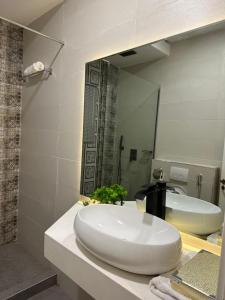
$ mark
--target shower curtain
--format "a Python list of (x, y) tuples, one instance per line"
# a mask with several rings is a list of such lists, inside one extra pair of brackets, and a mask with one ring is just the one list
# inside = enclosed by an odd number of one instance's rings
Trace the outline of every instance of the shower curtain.
[(82, 163), (81, 186), (81, 194), (88, 195), (98, 187), (112, 184), (113, 175), (114, 155), (116, 120), (117, 94), (118, 81), (119, 73), (119, 69), (105, 61), (101, 60), (97, 60), (86, 65), (84, 112), (83, 148)]
[(21, 102), (22, 78), (23, 43), (23, 32), (20, 28), (0, 19), (0, 245), (6, 243), (16, 240), (17, 228), (17, 214), (18, 192), (19, 164), (20, 132)]

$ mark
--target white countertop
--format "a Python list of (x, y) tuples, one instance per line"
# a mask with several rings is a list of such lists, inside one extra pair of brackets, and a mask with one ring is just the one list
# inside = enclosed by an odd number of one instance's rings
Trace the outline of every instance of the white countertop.
[(85, 250), (77, 241), (73, 226), (75, 216), (78, 210), (82, 208), (82, 205), (76, 204), (45, 232), (45, 257), (55, 265), (59, 269), (63, 272), (95, 299), (100, 300), (113, 300), (117, 299), (124, 300), (135, 300), (139, 299), (144, 300), (157, 300), (160, 299), (151, 293), (148, 286), (151, 276), (146, 276), (138, 275), (126, 272), (111, 266), (101, 261)]

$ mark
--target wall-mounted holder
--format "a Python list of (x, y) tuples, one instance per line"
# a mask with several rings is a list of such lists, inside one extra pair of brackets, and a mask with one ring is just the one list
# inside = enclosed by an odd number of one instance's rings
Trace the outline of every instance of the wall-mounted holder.
[(46, 67), (44, 70), (40, 71), (38, 71), (34, 73), (28, 75), (24, 75), (23, 78), (23, 82), (25, 83), (29, 83), (30, 78), (34, 78), (35, 77), (40, 76), (40, 80), (46, 80), (48, 79), (51, 74), (52, 76), (53, 71), (52, 73), (52, 68), (50, 67)]

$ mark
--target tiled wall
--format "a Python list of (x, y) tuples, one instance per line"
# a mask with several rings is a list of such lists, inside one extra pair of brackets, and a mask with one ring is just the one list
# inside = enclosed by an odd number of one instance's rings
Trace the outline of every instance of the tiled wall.
[(114, 160), (115, 136), (117, 113), (117, 91), (119, 75), (119, 69), (109, 64), (103, 60), (98, 60), (86, 65), (85, 89), (84, 110), (84, 124), (83, 141), (82, 162), (81, 185), (81, 194), (85, 195), (89, 195), (98, 187), (105, 185), (111, 185), (113, 182), (112, 178), (115, 165)]
[[(66, 0), (63, 6), (43, 17), (31, 27), (66, 41), (65, 47), (58, 57), (54, 64), (53, 75), (46, 82), (26, 88), (23, 99), (21, 176), (20, 187), (20, 213), (19, 217), (20, 233), (20, 242), (37, 257), (43, 257), (44, 230), (79, 199), (80, 183), (84, 97), (85, 63), (133, 47), (217, 21), (224, 19), (225, 11), (225, 4), (223, 0), (186, 1), (156, 0), (98, 0), (94, 1), (86, 0)], [(29, 64), (35, 60), (51, 61), (56, 53), (55, 44), (46, 40), (37, 38), (34, 34), (26, 35), (24, 65)], [(73, 298), (81, 299), (78, 293), (73, 293)]]
[(103, 95), (103, 102), (102, 111), (104, 111), (104, 120), (99, 128), (102, 132), (101, 136), (101, 140), (98, 141), (101, 146), (100, 151), (98, 154), (98, 160), (100, 164), (101, 168), (98, 177), (98, 181), (97, 185), (100, 186), (110, 185), (113, 184), (113, 172), (116, 167), (115, 162), (115, 151), (116, 143), (115, 145), (116, 137), (116, 128), (118, 120), (117, 117), (117, 95), (119, 75), (119, 70), (117, 67), (108, 64), (107, 72), (107, 76), (105, 78), (105, 91)]
[(99, 105), (101, 98), (101, 77), (103, 65), (100, 60), (86, 65), (85, 80), (84, 120), (83, 146), (82, 157), (81, 187), (81, 194), (88, 195), (93, 192), (96, 186), (97, 180), (97, 157), (98, 145), (97, 141), (98, 137), (98, 129), (100, 125), (99, 114)]
[(17, 213), (18, 191), (19, 161), (20, 133), (21, 97), (22, 81), (22, 69), (23, 47), (22, 43), (23, 37), (23, 31), (17, 27), (4, 21), (0, 20), (0, 245), (6, 243), (16, 240), (17, 230)]

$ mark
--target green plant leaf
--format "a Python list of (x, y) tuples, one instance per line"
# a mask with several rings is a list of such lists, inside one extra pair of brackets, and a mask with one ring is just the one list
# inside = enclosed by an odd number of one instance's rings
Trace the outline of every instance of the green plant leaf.
[(128, 194), (127, 190), (122, 186), (118, 184), (114, 184), (114, 185), (108, 187), (104, 186), (100, 188), (97, 188), (90, 196), (91, 200), (92, 199), (98, 200), (100, 203), (107, 204), (116, 204), (117, 201), (122, 201), (123, 203), (123, 198)]

